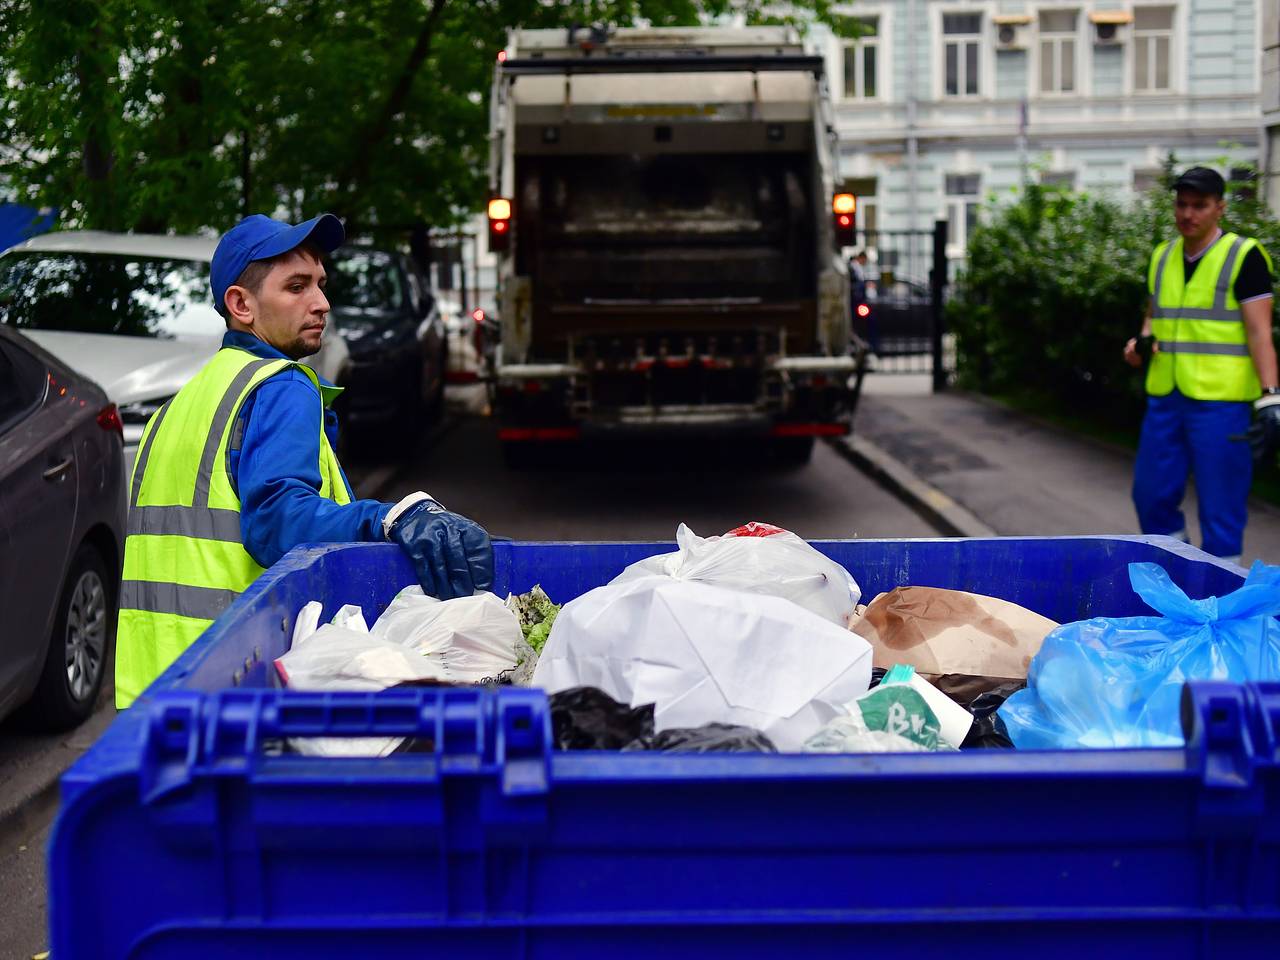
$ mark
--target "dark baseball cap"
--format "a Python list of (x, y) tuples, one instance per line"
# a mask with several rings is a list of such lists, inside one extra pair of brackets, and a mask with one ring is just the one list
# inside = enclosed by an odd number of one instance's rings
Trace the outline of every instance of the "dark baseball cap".
[(215, 307), (223, 313), (225, 292), (236, 281), (251, 262), (268, 259), (290, 251), (310, 240), (326, 254), (341, 246), (345, 239), (344, 227), (335, 215), (325, 213), (299, 224), (293, 225), (258, 214), (246, 217), (221, 237), (211, 260), (210, 283)]
[(1223, 177), (1215, 171), (1207, 167), (1197, 166), (1189, 168), (1181, 174), (1172, 186), (1173, 191), (1190, 190), (1203, 194), (1215, 196), (1221, 198), (1225, 193), (1225, 183)]

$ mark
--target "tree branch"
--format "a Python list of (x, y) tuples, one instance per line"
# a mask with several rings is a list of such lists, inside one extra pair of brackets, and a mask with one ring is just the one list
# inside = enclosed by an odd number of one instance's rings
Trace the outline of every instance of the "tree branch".
[(435, 30), (449, 0), (431, 0), (430, 8), (411, 51), (380, 113), (361, 136), (354, 138), (355, 152), (337, 180), (336, 197), (339, 211), (346, 214), (348, 221), (353, 219), (354, 209), (351, 203), (354, 194), (362, 184), (370, 169), (375, 151), (387, 137), (395, 117), (403, 110), (416, 78), (428, 56)]

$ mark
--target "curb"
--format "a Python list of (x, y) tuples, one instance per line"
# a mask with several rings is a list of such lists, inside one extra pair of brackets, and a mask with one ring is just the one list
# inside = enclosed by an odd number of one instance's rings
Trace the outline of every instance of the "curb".
[(109, 682), (104, 685), (97, 708), (79, 727), (56, 734), (34, 734), (35, 739), (43, 742), (20, 747), (13, 756), (6, 756), (0, 773), (7, 774), (5, 796), (0, 802), (0, 853), (8, 852), (8, 848), (21, 842), (44, 826), (58, 808), (60, 797), (60, 782), (63, 775), (98, 739), (115, 718), (116, 711), (112, 702), (112, 686)]
[(917, 477), (907, 466), (874, 443), (859, 435), (854, 435), (830, 439), (830, 444), (839, 454), (937, 528), (942, 535), (951, 537), (986, 538), (1000, 536), (997, 532), (968, 510), (940, 490)]
[(10, 848), (38, 831), (57, 809), (60, 796), (60, 781), (63, 770), (45, 782), (34, 791), (21, 797), (12, 807), (0, 811), (0, 853), (8, 853)]

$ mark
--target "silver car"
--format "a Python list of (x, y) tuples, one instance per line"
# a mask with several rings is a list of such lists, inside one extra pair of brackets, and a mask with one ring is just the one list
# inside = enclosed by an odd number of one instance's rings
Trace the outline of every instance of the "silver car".
[(80, 722), (91, 713), (111, 663), (126, 514), (122, 427), (117, 411), (102, 389), (11, 328), (0, 325), (0, 609), (5, 615), (0, 631), (0, 718), (20, 707), (39, 728), (63, 730)]
[[(99, 382), (119, 408), (124, 427), (126, 462), (130, 469), (146, 423), (152, 414), (198, 372), (220, 345), (226, 321), (215, 311), (209, 287), (209, 265), (217, 242), (213, 238), (156, 236), (85, 231), (44, 234), (12, 248), (0, 255), (0, 321), (19, 328), (55, 356)], [(349, 356), (345, 343), (329, 323), (320, 352), (306, 361), (323, 377), (336, 384), (344, 375)]]

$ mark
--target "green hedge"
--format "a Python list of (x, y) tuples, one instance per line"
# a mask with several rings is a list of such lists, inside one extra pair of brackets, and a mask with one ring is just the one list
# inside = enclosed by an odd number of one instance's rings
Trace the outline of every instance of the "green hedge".
[[(970, 237), (967, 260), (947, 308), (947, 323), (957, 340), (957, 381), (966, 388), (1062, 406), (1064, 413), (1103, 418), (1113, 426), (1138, 423), (1142, 409), (1142, 374), (1122, 362), (1123, 343), (1139, 331), (1146, 298), (1146, 273), (1151, 250), (1163, 238), (1175, 236), (1171, 194), (1162, 190), (1129, 202), (1052, 187), (1028, 185), (1013, 202), (993, 200), (986, 207), (983, 222)], [(1257, 199), (1237, 197), (1230, 200), (1222, 228), (1258, 238), (1273, 255), (1280, 255), (1280, 223)]]

